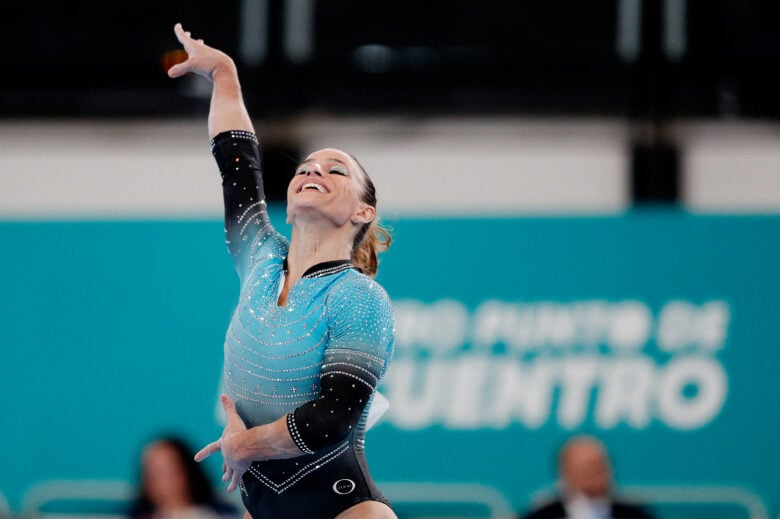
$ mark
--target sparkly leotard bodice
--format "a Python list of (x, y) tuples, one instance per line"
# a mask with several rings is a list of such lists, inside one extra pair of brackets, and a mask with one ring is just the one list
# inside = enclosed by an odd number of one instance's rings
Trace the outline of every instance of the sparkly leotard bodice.
[[(363, 453), (366, 420), (374, 390), (388, 366), (394, 344), (392, 310), (385, 289), (344, 260), (314, 265), (290, 288), (285, 306), (276, 304), (284, 280), (288, 241), (271, 226), (263, 194), (258, 144), (253, 133), (234, 130), (218, 135), (212, 142), (212, 151), (222, 172), (227, 243), (240, 278), (240, 296), (227, 331), (224, 349), (223, 385), (247, 427), (266, 424), (287, 415), (288, 430), (303, 454), (292, 459), (255, 462), (241, 481), (246, 506), (254, 516), (295, 517), (292, 510), (315, 497), (317, 505), (336, 512), (364, 499), (385, 500), (370, 480)], [(320, 490), (314, 473), (330, 474), (353, 483), (350, 492), (331, 492), (331, 481)], [(280, 501), (282, 494), (290, 496), (294, 486), (299, 495)], [(319, 492), (325, 492), (330, 501), (324, 501)]]
[(239, 413), (248, 426), (261, 425), (275, 420), (303, 404), (318, 397), (322, 367), (347, 364), (374, 385), (384, 372), (392, 346), (392, 323), (389, 302), (381, 286), (344, 263), (313, 269), (290, 288), (286, 306), (277, 306), (278, 291), (283, 283), (283, 263), (287, 252), (285, 239), (272, 231), (267, 231), (269, 235), (253, 242), (246, 276), (242, 283), (239, 303), (234, 313), (226, 335), (224, 381), (226, 390), (236, 403)]

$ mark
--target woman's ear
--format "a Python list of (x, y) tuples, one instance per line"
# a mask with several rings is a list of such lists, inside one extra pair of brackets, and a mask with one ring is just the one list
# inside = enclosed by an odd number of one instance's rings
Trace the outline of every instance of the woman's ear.
[(360, 224), (364, 224), (372, 222), (376, 216), (376, 209), (368, 204), (362, 204), (360, 208), (353, 214), (351, 219), (352, 223), (356, 225)]

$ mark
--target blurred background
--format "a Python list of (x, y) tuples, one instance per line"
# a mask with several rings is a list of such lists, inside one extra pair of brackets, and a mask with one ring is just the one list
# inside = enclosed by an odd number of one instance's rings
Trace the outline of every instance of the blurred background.
[[(122, 515), (138, 491), (143, 447), (153, 439), (176, 433), (198, 448), (222, 433), (217, 401), (223, 335), (238, 293), (237, 278), (224, 246), (219, 176), (209, 152), (206, 128), (210, 83), (196, 76), (170, 80), (164, 70), (182, 57), (171, 27), (177, 22), (236, 59), (246, 102), (264, 148), (266, 186), (274, 220), (284, 233), (284, 192), (297, 160), (313, 149), (334, 145), (357, 155), (377, 185), (380, 213), (396, 241), (382, 261), (378, 278), (393, 299), (397, 333), (395, 360), (381, 387), (392, 408), (366, 438), (372, 472), (402, 517), (511, 517), (556, 492), (556, 451), (572, 435), (586, 433), (602, 439), (611, 456), (618, 494), (647, 505), (658, 518), (780, 518), (780, 384), (777, 380), (780, 239), (780, 3), (763, 0), (631, 0), (526, 2), (273, 0), (96, 2), (6, 2), (0, 9), (0, 288), (0, 406), (5, 416), (0, 440), (0, 517), (51, 516), (80, 518)], [(210, 459), (205, 468), (216, 483), (220, 462)]]

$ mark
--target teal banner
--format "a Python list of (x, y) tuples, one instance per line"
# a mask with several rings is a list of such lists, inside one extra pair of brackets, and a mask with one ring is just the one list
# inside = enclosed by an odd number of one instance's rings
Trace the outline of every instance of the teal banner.
[[(780, 299), (780, 216), (704, 216), (662, 209), (611, 217), (472, 219), (399, 219), (391, 222), (395, 243), (382, 259), (378, 278), (393, 299), (397, 339), (394, 361), (380, 389), (390, 399), (391, 409), (367, 435), (367, 454), (376, 479), (403, 514), (502, 516), (527, 508), (533, 499), (553, 489), (555, 451), (571, 434), (588, 433), (603, 439), (613, 456), (619, 489), (651, 504), (661, 517), (684, 517), (695, 506), (700, 517), (776, 517), (780, 503), (780, 452), (775, 444), (780, 425), (778, 330)], [(225, 248), (222, 222), (1, 222), (0, 374), (4, 423), (0, 451), (0, 490), (12, 512), (24, 513), (40, 505), (51, 482), (135, 482), (140, 446), (155, 435), (177, 431), (199, 446), (219, 436), (221, 428), (217, 399), (224, 333), (237, 296), (238, 281)], [(274, 218), (286, 232), (279, 209)], [(209, 460), (214, 475), (220, 460)]]

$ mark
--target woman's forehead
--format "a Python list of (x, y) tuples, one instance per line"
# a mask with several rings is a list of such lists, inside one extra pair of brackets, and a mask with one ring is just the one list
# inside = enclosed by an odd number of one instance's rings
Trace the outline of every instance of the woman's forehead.
[(315, 160), (321, 161), (325, 161), (329, 160), (342, 163), (346, 165), (352, 166), (356, 165), (350, 155), (343, 151), (335, 148), (323, 148), (325, 149), (318, 150), (311, 153), (304, 159), (303, 163)]

